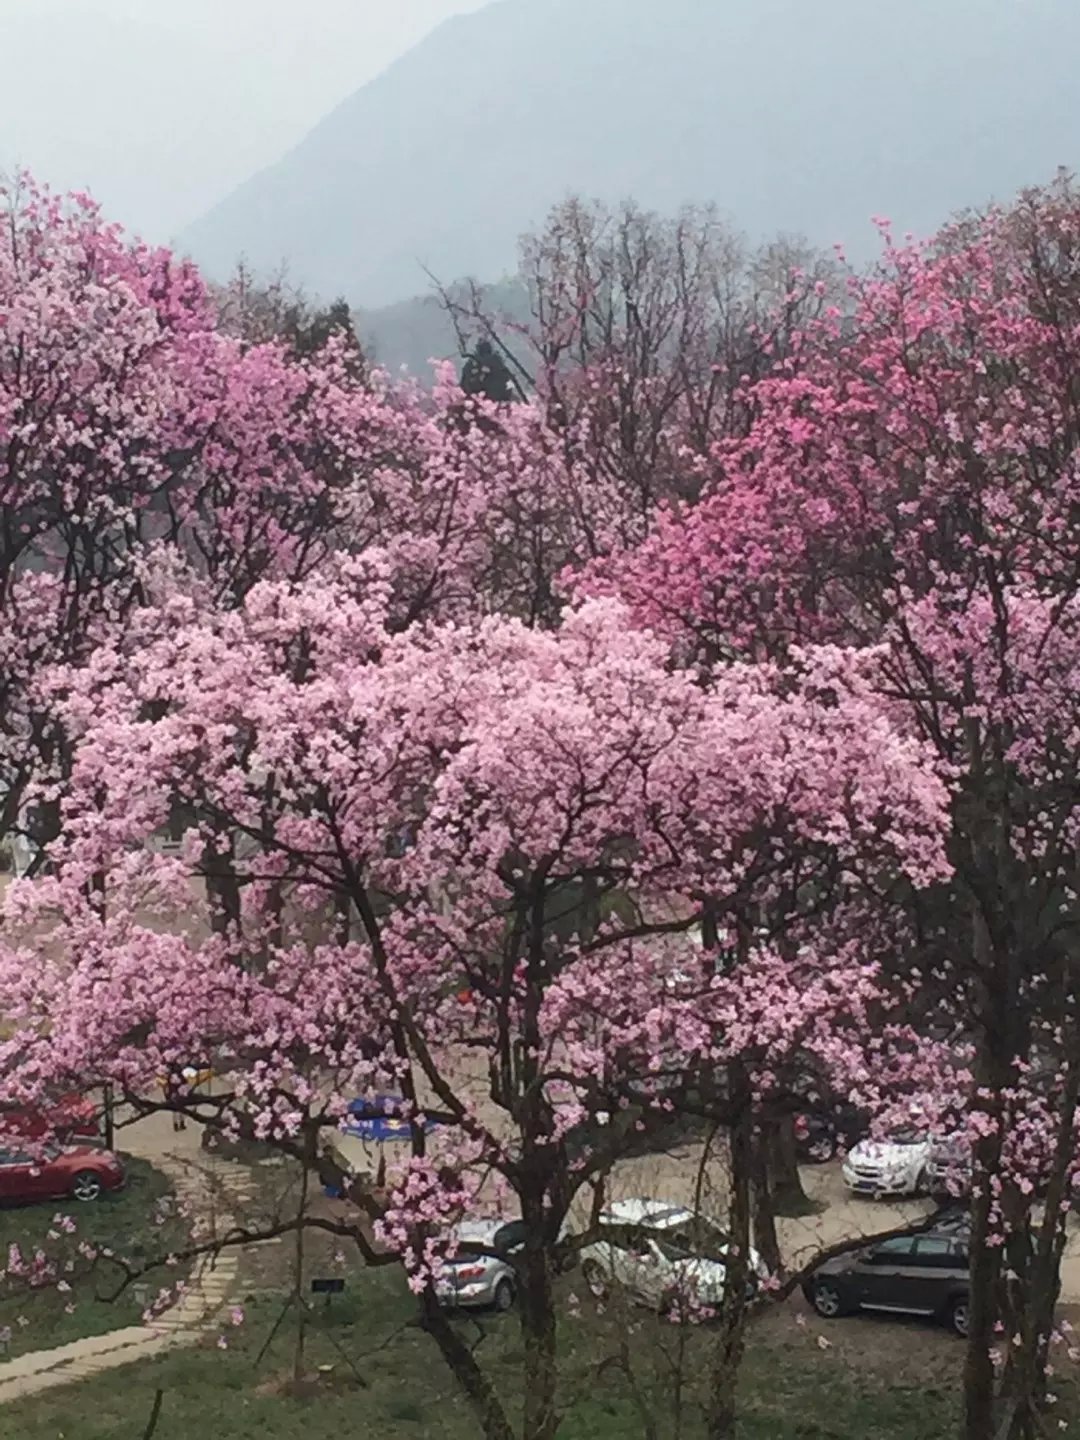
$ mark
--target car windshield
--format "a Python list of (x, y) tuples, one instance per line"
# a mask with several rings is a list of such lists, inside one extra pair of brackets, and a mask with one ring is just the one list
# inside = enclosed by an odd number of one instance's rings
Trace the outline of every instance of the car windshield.
[(700, 1259), (721, 1262), (725, 1259), (728, 1247), (728, 1240), (724, 1232), (707, 1220), (700, 1220), (655, 1236), (656, 1244), (666, 1259), (674, 1262), (686, 1260)]
[(54, 1160), (63, 1153), (62, 1148), (54, 1142), (35, 1145), (32, 1152), (28, 1151), (8, 1149), (0, 1153), (0, 1163), (9, 1164), (32, 1165), (40, 1165)]
[(970, 1146), (969, 1138), (963, 1133), (950, 1132), (940, 1135), (934, 1143), (938, 1151), (961, 1154), (968, 1150)]
[(490, 1252), (490, 1248), (483, 1245), (479, 1242), (472, 1241), (459, 1243), (456, 1254), (453, 1259), (446, 1262), (450, 1264), (475, 1264), (478, 1260), (488, 1261), (493, 1258)]
[(525, 1227), (523, 1221), (511, 1221), (499, 1228), (493, 1237), (492, 1246), (499, 1254), (504, 1256), (524, 1246), (525, 1238)]
[(925, 1135), (913, 1127), (904, 1127), (891, 1132), (887, 1142), (900, 1145), (916, 1145), (925, 1142)]

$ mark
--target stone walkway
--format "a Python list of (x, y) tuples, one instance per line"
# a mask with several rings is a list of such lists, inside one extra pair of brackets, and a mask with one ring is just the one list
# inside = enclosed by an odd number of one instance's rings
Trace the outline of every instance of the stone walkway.
[[(181, 1299), (151, 1323), (127, 1326), (50, 1349), (32, 1352), (0, 1364), (0, 1404), (156, 1355), (175, 1346), (194, 1343), (220, 1327), (239, 1266), (239, 1248), (232, 1248), (200, 1260)], [(188, 1131), (176, 1137), (167, 1151), (150, 1132), (147, 1145), (127, 1145), (141, 1125), (124, 1135), (124, 1147), (146, 1156), (172, 1177), (178, 1197), (192, 1212), (197, 1239), (223, 1233), (231, 1218), (232, 1209), (251, 1194), (254, 1181), (245, 1167), (193, 1151)]]

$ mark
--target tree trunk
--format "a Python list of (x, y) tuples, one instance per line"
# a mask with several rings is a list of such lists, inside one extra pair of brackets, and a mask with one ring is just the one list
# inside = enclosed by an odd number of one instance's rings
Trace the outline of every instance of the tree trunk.
[(775, 1210), (770, 1180), (764, 1133), (760, 1127), (755, 1128), (752, 1140), (753, 1170), (752, 1179), (753, 1223), (754, 1244), (768, 1268), (774, 1273), (780, 1268), (781, 1256), (775, 1221)]
[(309, 1134), (305, 1140), (305, 1156), (301, 1173), (294, 1247), (293, 1299), (296, 1312), (297, 1324), (293, 1366), (293, 1387), (296, 1394), (300, 1394), (305, 1374), (305, 1351), (307, 1320), (307, 1306), (304, 1291), (305, 1265), (305, 1224), (310, 1176), (316, 1159), (314, 1134)]
[(236, 871), (233, 839), (229, 834), (217, 833), (205, 847), (203, 857), (203, 869), (211, 928), (213, 935), (226, 938), (234, 937), (239, 933), (241, 918), (240, 886)]
[(745, 1344), (746, 1287), (749, 1276), (751, 1188), (754, 1163), (753, 1125), (749, 1091), (745, 1077), (732, 1076), (732, 1093), (736, 1108), (736, 1118), (732, 1126), (730, 1140), (731, 1196), (728, 1219), (731, 1247), (728, 1259), (718, 1335), (711, 1353), (711, 1369), (705, 1428), (707, 1440), (732, 1440), (736, 1432), (736, 1387)]
[(448, 1319), (432, 1291), (428, 1288), (422, 1298), (422, 1326), (433, 1338), (451, 1371), (461, 1386), (475, 1413), (485, 1440), (514, 1440), (514, 1435), (504, 1409), (494, 1388), (478, 1364), (474, 1354)]
[(113, 1086), (109, 1083), (105, 1083), (102, 1088), (103, 1102), (103, 1137), (105, 1148), (110, 1151), (115, 1148), (115, 1107)]
[[(525, 1367), (523, 1440), (553, 1440), (559, 1423), (556, 1401), (557, 1391), (556, 1321), (549, 1258), (545, 1248), (527, 1247), (524, 1257), (524, 1283), (520, 1293), (521, 1325), (525, 1348)], [(542, 1235), (542, 1229), (530, 1227), (530, 1235)]]
[(977, 902), (972, 908), (974, 970), (983, 979), (982, 1036), (976, 1080), (978, 1090), (988, 1097), (991, 1124), (975, 1143), (973, 1157), (970, 1249), (969, 1327), (963, 1375), (965, 1440), (984, 1440), (993, 1435), (995, 1376), (991, 1353), (994, 1345), (998, 1290), (1001, 1277), (1001, 1247), (990, 1245), (992, 1195), (989, 1180), (1000, 1172), (1002, 1140), (1000, 1132), (1000, 1093), (1008, 1078), (1008, 1024), (1003, 1022), (1006, 988), (998, 983), (993, 948), (987, 922)]
[(811, 1203), (803, 1187), (798, 1166), (798, 1155), (793, 1116), (783, 1116), (762, 1121), (761, 1138), (765, 1160), (768, 1188), (773, 1215), (804, 1215)]
[[(1066, 1239), (1064, 1211), (1069, 1175), (1072, 1166), (1077, 1103), (1080, 1096), (1080, 1068), (1074, 1062), (1069, 1066), (1057, 1126), (1057, 1135), (1041, 1220), (1033, 1229), (1030, 1197), (1022, 1197), (1024, 1227), (1013, 1254), (1010, 1245), (1010, 1267), (1020, 1278), (1012, 1287), (1014, 1298), (1006, 1333), (1008, 1361), (1005, 1384), (1009, 1402), (1009, 1419), (1002, 1427), (1003, 1440), (1026, 1440), (1041, 1433), (1041, 1415), (1046, 1405), (1046, 1369), (1055, 1311), (1060, 1291), (1060, 1265)], [(1011, 1343), (1013, 1334), (1022, 1337), (1020, 1346)]]
[(351, 898), (347, 891), (342, 891), (335, 894), (334, 901), (334, 933), (335, 943), (341, 946), (349, 944), (351, 938), (352, 920), (352, 903)]

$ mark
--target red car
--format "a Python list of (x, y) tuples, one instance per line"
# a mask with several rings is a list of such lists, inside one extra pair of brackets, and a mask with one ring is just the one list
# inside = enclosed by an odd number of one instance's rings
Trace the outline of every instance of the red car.
[(86, 1146), (61, 1148), (55, 1145), (45, 1145), (37, 1155), (12, 1149), (0, 1150), (0, 1201), (24, 1201), (71, 1198), (83, 1202), (97, 1200), (103, 1192), (119, 1190), (126, 1181), (122, 1163), (112, 1151)]
[(0, 1106), (0, 1148), (5, 1135), (15, 1135), (32, 1139), (47, 1137), (63, 1142), (70, 1139), (83, 1139), (98, 1140), (100, 1136), (100, 1119), (97, 1105), (87, 1097), (74, 1092), (61, 1097), (45, 1108), (33, 1108), (13, 1106)]

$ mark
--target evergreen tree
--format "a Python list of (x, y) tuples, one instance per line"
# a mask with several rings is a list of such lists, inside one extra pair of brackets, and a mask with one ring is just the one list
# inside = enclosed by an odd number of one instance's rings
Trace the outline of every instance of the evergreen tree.
[(478, 342), (474, 351), (466, 360), (461, 377), (461, 388), (466, 395), (472, 397), (481, 396), (496, 403), (510, 403), (519, 397), (518, 388), (502, 356), (497, 353), (489, 340), (485, 338)]

